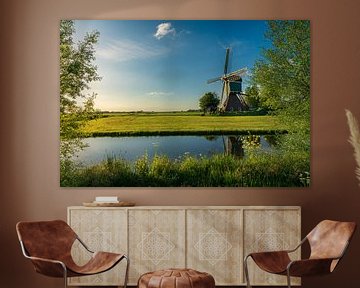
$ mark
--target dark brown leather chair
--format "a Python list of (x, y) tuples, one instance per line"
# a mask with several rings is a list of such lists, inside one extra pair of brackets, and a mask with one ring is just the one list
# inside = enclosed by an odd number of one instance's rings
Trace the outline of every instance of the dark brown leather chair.
[[(46, 276), (64, 278), (64, 284), (67, 288), (67, 277), (71, 277), (86, 276), (101, 273), (111, 269), (123, 259), (126, 259), (127, 263), (125, 275), (124, 288), (126, 288), (128, 276), (129, 259), (126, 255), (106, 252), (93, 252), (85, 245), (67, 223), (61, 220), (56, 220), (52, 221), (28, 222), (21, 222), (17, 223), (16, 228), (22, 251), (25, 257), (30, 259), (36, 271)], [(86, 264), (82, 266), (78, 266), (74, 261), (71, 255), (71, 249), (73, 244), (77, 239), (92, 256)]]
[[(297, 247), (291, 250), (281, 251), (275, 251), (251, 253), (244, 258), (244, 269), (247, 287), (251, 287), (249, 280), (247, 261), (250, 256), (258, 266), (263, 270), (270, 273), (282, 275), (286, 275), (287, 279), (288, 287), (291, 288), (290, 276), (299, 277), (321, 275), (328, 274), (334, 271), (335, 268), (343, 256), (348, 246), (356, 227), (356, 223), (352, 222), (341, 222), (328, 220), (324, 220), (317, 225), (301, 242)], [(295, 251), (308, 240), (311, 249), (310, 258), (292, 261), (288, 254)]]

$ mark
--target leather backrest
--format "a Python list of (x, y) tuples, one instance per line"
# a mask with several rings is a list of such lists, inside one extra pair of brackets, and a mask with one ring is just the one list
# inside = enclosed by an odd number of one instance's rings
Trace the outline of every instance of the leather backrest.
[(76, 234), (67, 223), (61, 220), (56, 220), (52, 221), (28, 222), (21, 222), (17, 223), (16, 228), (20, 242), (22, 241), (28, 254), (31, 256), (59, 260), (68, 258), (71, 254), (71, 248), (76, 238)]
[(307, 236), (310, 245), (311, 251), (310, 258), (335, 258), (340, 257), (346, 248), (356, 228), (356, 223), (352, 222), (341, 222), (328, 220), (324, 220), (317, 225)]

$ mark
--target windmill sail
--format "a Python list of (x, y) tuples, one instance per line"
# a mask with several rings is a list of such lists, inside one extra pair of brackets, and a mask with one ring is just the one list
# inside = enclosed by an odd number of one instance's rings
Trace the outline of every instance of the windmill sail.
[(208, 84), (218, 81), (222, 79), (221, 75), (220, 77), (218, 77), (211, 79), (207, 80), (207, 82)]
[(249, 108), (243, 96), (242, 89), (242, 77), (247, 73), (247, 68), (242, 68), (229, 73), (228, 71), (230, 48), (227, 48), (226, 51), (224, 67), (224, 72), (223, 76), (216, 77), (208, 80), (207, 82), (208, 84), (213, 83), (219, 81), (223, 82), (220, 102), (219, 107), (220, 111), (239, 111), (248, 110)]
[(225, 61), (224, 70), (224, 76), (227, 74), (229, 59), (230, 48), (227, 48), (226, 51)]

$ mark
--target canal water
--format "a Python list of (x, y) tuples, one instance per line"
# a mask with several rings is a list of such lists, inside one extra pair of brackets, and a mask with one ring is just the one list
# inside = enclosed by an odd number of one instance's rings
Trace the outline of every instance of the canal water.
[(188, 155), (196, 157), (205, 157), (217, 154), (231, 154), (240, 157), (246, 157), (246, 151), (245, 146), (250, 145), (266, 150), (272, 150), (275, 144), (274, 136), (265, 135), (257, 136), (234, 136), (230, 135), (202, 136), (182, 136), (142, 136), (120, 137), (100, 137), (84, 138), (83, 140), (87, 147), (79, 153), (75, 160), (77, 162), (87, 166), (95, 164), (107, 159), (109, 157), (126, 160), (132, 162), (146, 154), (150, 160), (156, 155), (166, 155), (171, 159), (179, 159)]

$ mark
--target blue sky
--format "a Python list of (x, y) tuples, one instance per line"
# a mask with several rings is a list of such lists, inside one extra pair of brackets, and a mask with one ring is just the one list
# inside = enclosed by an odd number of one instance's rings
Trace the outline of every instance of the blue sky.
[[(99, 42), (96, 46), (96, 64), (102, 80), (91, 84), (91, 92), (98, 93), (95, 103), (97, 109), (109, 111), (176, 111), (192, 109), (198, 109), (199, 98), (206, 92), (213, 91), (220, 94), (221, 88), (221, 82), (207, 84), (206, 80), (222, 75), (224, 67), (225, 49), (231, 46), (229, 72), (245, 67), (252, 68), (255, 61), (261, 57), (261, 48), (271, 45), (264, 37), (267, 26), (266, 21), (254, 20), (86, 20), (75, 20), (75, 26), (76, 32), (75, 39), (81, 39), (86, 33), (95, 30), (100, 32)], [(244, 85), (246, 87), (246, 78)]]

